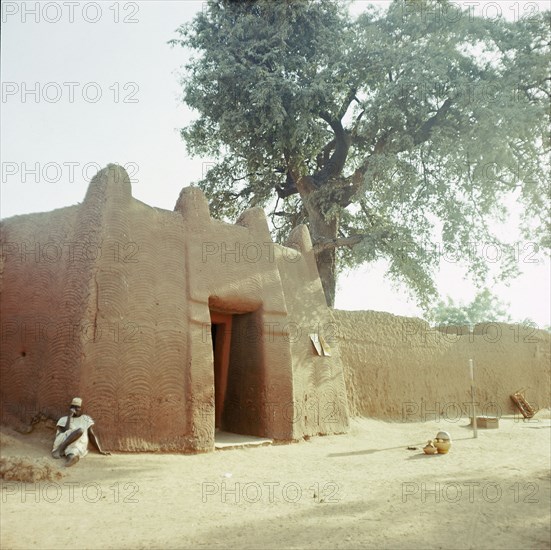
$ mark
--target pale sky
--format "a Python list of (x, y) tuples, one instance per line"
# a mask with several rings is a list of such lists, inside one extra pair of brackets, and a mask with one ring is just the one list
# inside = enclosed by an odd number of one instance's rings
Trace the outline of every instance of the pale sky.
[[(194, 116), (180, 101), (179, 68), (186, 62), (186, 53), (180, 48), (171, 48), (166, 43), (180, 24), (190, 20), (204, 4), (195, 0), (135, 2), (2, 2), (1, 66), (2, 92), (0, 216), (4, 218), (19, 214), (46, 211), (82, 202), (90, 179), (98, 169), (112, 162), (126, 166), (132, 180), (133, 196), (149, 205), (172, 210), (181, 189), (202, 177), (203, 160), (190, 158), (178, 133)], [(529, 241), (518, 237), (518, 259), (524, 274), (506, 285), (490, 285), (493, 292), (510, 305), (510, 315), (516, 320), (530, 318), (541, 327), (551, 324), (550, 263), (542, 254), (534, 252)], [(373, 309), (397, 314), (418, 316), (422, 312), (409, 299), (405, 290), (391, 286), (384, 275), (384, 263), (361, 267), (339, 279), (336, 307), (344, 309)], [(524, 16), (548, 6), (546, 2), (465, 1), (455, 2), (461, 7), (474, 9), (488, 18)], [(463, 271), (452, 261), (443, 261), (437, 281), (442, 296), (450, 295), (455, 301), (470, 302), (477, 290), (464, 280)], [(480, 242), (480, 252), (491, 263), (495, 253)], [(355, 14), (370, 2), (360, 0), (352, 8)], [(512, 225), (501, 229), (509, 235), (515, 235)]]

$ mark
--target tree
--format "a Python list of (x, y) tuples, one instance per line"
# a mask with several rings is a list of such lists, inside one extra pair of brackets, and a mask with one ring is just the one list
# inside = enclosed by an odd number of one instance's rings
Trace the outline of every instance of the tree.
[[(439, 301), (435, 307), (427, 311), (425, 316), (429, 322), (435, 325), (452, 325), (456, 326), (475, 325), (479, 323), (490, 322), (511, 322), (511, 318), (507, 311), (507, 305), (500, 302), (498, 298), (492, 295), (488, 289), (484, 289), (476, 295), (472, 302), (468, 305), (460, 304), (455, 304), (453, 300), (448, 296), (446, 301)], [(522, 323), (527, 325), (530, 320), (526, 320)]]
[(548, 12), (511, 22), (478, 18), (447, 0), (394, 0), (383, 14), (371, 8), (354, 20), (341, 0), (268, 0), (246, 1), (211, 0), (193, 22), (178, 29), (179, 38), (170, 41), (199, 52), (187, 65), (183, 86), (185, 103), (200, 114), (181, 134), (190, 153), (219, 160), (198, 185), (206, 192), (215, 216), (232, 220), (243, 208), (258, 205), (270, 209), (275, 237), (282, 243), (292, 228), (306, 222), (311, 233), (319, 272), (329, 306), (333, 304), (338, 269), (387, 258), (389, 277), (405, 283), (423, 306), (436, 296), (432, 275), (444, 251), (465, 259), (471, 276), (479, 286), (488, 271), (487, 257), (472, 252), (481, 243), (499, 246), (502, 276), (516, 273), (515, 254), (504, 254), (505, 246), (490, 230), (489, 221), (507, 216), (502, 198), (512, 193), (527, 213), (523, 229), (527, 238), (546, 247), (550, 240), (546, 181), (550, 99)]

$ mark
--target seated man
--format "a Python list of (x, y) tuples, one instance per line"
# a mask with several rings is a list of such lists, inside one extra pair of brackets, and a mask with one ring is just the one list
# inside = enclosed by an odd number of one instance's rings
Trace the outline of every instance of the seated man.
[(88, 445), (89, 435), (97, 450), (103, 455), (109, 455), (110, 453), (102, 450), (98, 439), (92, 428), (94, 421), (90, 416), (81, 414), (82, 399), (77, 397), (73, 399), (70, 408), (69, 415), (61, 418), (57, 424), (57, 431), (52, 451), (52, 457), (57, 458), (64, 456), (67, 458), (66, 465), (68, 467), (73, 465), (88, 453)]

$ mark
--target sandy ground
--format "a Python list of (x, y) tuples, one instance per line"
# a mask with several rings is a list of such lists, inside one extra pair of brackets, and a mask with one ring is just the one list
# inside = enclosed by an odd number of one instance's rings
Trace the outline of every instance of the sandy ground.
[[(141, 455), (119, 454), (107, 457), (92, 453), (71, 469), (61, 468), (62, 479), (27, 484), (2, 480), (1, 549), (19, 548), (345, 548), (546, 549), (551, 547), (550, 512), (551, 421), (548, 409), (527, 423), (513, 417), (501, 418), (499, 430), (481, 430), (475, 440), (465, 418), (457, 422), (391, 423), (367, 419), (355, 419), (348, 435), (315, 438), (295, 444), (221, 451), (200, 455)], [(27, 455), (31, 461), (49, 454), (52, 436), (44, 426), (24, 436), (5, 428), (2, 437), (2, 456)], [(449, 455), (424, 456), (420, 447), (441, 428), (450, 432), (454, 441)]]

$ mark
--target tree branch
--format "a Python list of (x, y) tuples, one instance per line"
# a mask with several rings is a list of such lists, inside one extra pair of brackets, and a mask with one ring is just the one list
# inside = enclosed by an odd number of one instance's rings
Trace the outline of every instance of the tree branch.
[(335, 144), (334, 151), (330, 158), (324, 164), (323, 168), (314, 174), (312, 178), (317, 187), (321, 186), (331, 179), (340, 175), (344, 167), (351, 142), (351, 137), (348, 132), (344, 129), (340, 120), (333, 120), (328, 113), (322, 112), (319, 116), (330, 125), (335, 135)]
[(370, 163), (373, 156), (382, 152), (387, 143), (390, 136), (393, 132), (392, 127), (380, 137), (375, 145), (373, 152), (362, 164), (361, 166), (357, 168), (353, 174), (344, 180), (348, 185), (341, 188), (338, 192), (336, 197), (336, 201), (340, 206), (345, 207), (349, 205), (353, 196), (359, 189)]
[[(320, 111), (319, 116), (331, 126), (335, 135), (334, 139), (327, 143), (318, 157), (318, 166), (323, 161), (323, 166), (311, 178), (307, 177), (301, 186), (297, 186), (298, 180), (303, 178), (294, 177), (290, 169), (287, 174), (287, 179), (284, 186), (276, 186), (277, 195), (281, 198), (285, 198), (301, 191), (309, 194), (313, 189), (312, 182), (317, 189), (330, 180), (340, 176), (346, 161), (351, 142), (362, 138), (356, 135), (352, 136), (344, 128), (340, 120), (334, 120), (327, 111)], [(402, 152), (408, 148), (405, 144), (398, 147), (392, 147), (393, 143), (391, 138), (395, 131), (392, 127), (381, 135), (375, 144), (372, 152), (350, 177), (340, 181), (346, 183), (335, 188), (334, 199), (342, 208), (348, 206), (360, 187), (373, 156), (380, 154), (391, 148), (393, 155)], [(428, 140), (434, 127), (439, 124), (451, 107), (452, 101), (448, 98), (433, 116), (424, 122), (419, 129), (413, 136), (414, 145), (418, 145)], [(356, 124), (362, 118), (364, 111), (357, 117)], [(333, 153), (329, 159), (326, 158), (332, 149)], [(351, 97), (350, 102), (356, 96), (350, 92)]]
[(450, 108), (452, 103), (452, 99), (448, 98), (437, 111), (436, 114), (424, 123), (416, 134), (414, 134), (414, 144), (418, 145), (428, 140), (433, 129), (443, 118)]
[(352, 101), (356, 98), (357, 88), (358, 87), (353, 87), (349, 92), (346, 97), (336, 117), (340, 120), (344, 117)]
[(284, 185), (276, 185), (275, 188), (277, 194), (279, 198), (284, 199), (295, 194), (299, 192), (298, 188), (296, 187), (296, 183), (289, 170), (286, 176), (286, 180)]
[(333, 139), (327, 143), (317, 157), (316, 160), (318, 167), (318, 169), (322, 169), (328, 161), (330, 152), (335, 148), (336, 144), (336, 139)]
[[(361, 184), (363, 177), (366, 173), (373, 156), (380, 154), (391, 148), (393, 155), (404, 151), (408, 148), (405, 144), (398, 147), (393, 147), (394, 143), (390, 139), (395, 132), (393, 128), (389, 128), (377, 141), (372, 152), (347, 180), (352, 183), (349, 187), (345, 187), (340, 194), (338, 202), (341, 206), (345, 207), (349, 205), (352, 197), (358, 190)], [(425, 142), (429, 139), (433, 129), (441, 122), (452, 105), (452, 101), (448, 98), (437, 111), (436, 114), (423, 123), (419, 129), (413, 136), (414, 145), (419, 145)], [(362, 138), (354, 136), (354, 141)]]
[(369, 235), (354, 235), (349, 237), (329, 239), (325, 238), (316, 239), (313, 244), (313, 248), (316, 253), (318, 253), (324, 250), (332, 249), (345, 246), (351, 247), (359, 243)]

